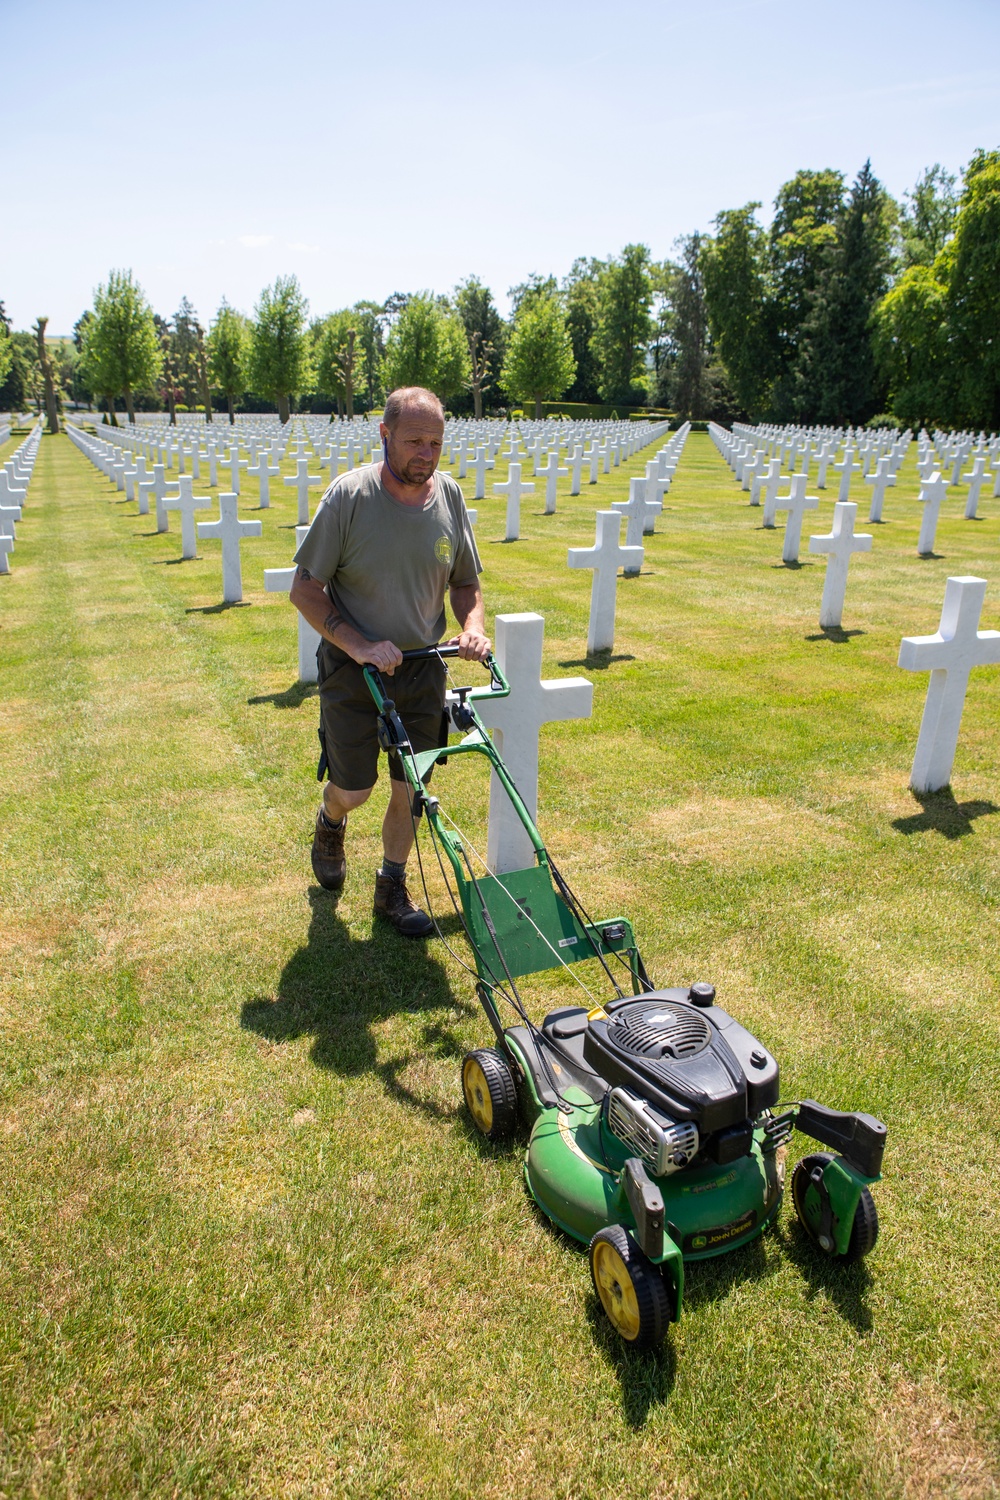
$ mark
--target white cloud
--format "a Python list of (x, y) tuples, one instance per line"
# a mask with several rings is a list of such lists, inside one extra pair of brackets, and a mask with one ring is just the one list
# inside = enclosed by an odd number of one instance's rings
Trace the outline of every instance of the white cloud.
[(295, 251), (315, 253), (320, 250), (320, 245), (313, 245), (301, 242), (286, 242), (286, 248)]
[(259, 248), (267, 245), (273, 242), (273, 235), (243, 235), (238, 237), (238, 243), (247, 248)]

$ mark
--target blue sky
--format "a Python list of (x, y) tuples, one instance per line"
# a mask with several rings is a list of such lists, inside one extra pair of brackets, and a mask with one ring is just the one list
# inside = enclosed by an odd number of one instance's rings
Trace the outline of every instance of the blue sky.
[(768, 210), (778, 188), (796, 169), (832, 166), (853, 177), (868, 155), (880, 180), (898, 197), (936, 160), (957, 171), (976, 148), (1000, 146), (1000, 7), (995, 0), (838, 0), (710, 0), (612, 5), (517, 0), (498, 9), (451, 2), (354, 7), (339, 3), (176, 3), (171, 6), (0, 2), (0, 47), (5, 63), (0, 109), (0, 296), (18, 328), (47, 313), (52, 333), (68, 332), (111, 267), (132, 268), (157, 311), (170, 316), (185, 292), (208, 321), (223, 297), (247, 312), (275, 274), (297, 273), (314, 314), (397, 291), (448, 290), (470, 273), (482, 277), (505, 308), (507, 288), (533, 271), (563, 275), (577, 255), (603, 255), (640, 240), (662, 259), (680, 234), (709, 228), (716, 212), (759, 198)]

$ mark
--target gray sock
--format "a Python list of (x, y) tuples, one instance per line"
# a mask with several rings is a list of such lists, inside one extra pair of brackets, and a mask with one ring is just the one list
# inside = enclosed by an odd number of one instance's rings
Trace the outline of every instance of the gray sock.
[(336, 822), (330, 819), (324, 808), (322, 811), (323, 820), (329, 830), (338, 830), (342, 828), (346, 821), (346, 817)]
[(404, 879), (406, 868), (406, 861), (400, 862), (393, 861), (383, 856), (382, 866), (378, 873), (384, 876), (389, 876), (398, 881)]

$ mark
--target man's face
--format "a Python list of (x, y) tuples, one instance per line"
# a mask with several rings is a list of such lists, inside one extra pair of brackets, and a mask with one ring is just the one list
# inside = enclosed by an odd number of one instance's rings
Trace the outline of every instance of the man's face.
[(394, 473), (406, 484), (420, 486), (430, 478), (437, 466), (442, 452), (444, 425), (443, 420), (431, 411), (416, 407), (402, 412), (392, 431), (380, 423), (380, 434), (387, 444), (389, 464)]

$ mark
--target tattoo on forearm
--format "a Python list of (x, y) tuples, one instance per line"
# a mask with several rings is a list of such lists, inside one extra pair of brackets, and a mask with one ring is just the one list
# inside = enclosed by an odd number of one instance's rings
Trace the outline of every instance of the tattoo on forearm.
[(332, 643), (335, 631), (340, 624), (344, 623), (343, 616), (336, 610), (332, 610), (327, 616), (323, 625), (323, 632)]
[(308, 570), (300, 566), (299, 571), (299, 576), (301, 581), (311, 581), (312, 576)]

